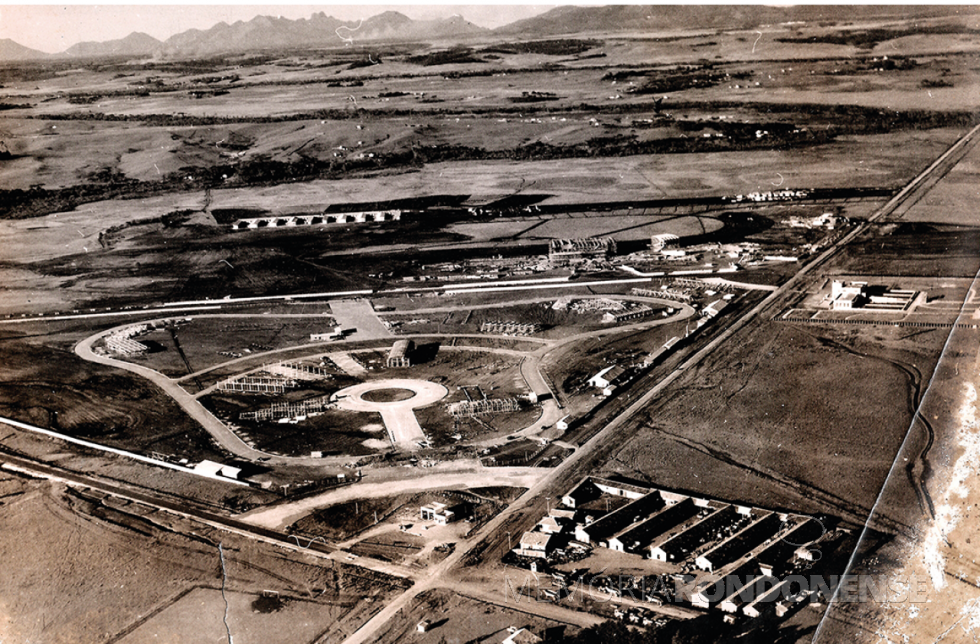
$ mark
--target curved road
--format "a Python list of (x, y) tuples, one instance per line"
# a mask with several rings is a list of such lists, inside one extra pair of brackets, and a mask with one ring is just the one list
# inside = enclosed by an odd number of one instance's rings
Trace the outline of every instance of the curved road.
[[(74, 348), (75, 354), (86, 360), (138, 374), (157, 385), (210, 434), (221, 447), (238, 457), (250, 461), (259, 461), (271, 466), (297, 466), (327, 468), (335, 468), (350, 459), (345, 457), (323, 458), (281, 456), (261, 451), (250, 446), (202, 405), (195, 396), (183, 389), (179, 383), (189, 378), (232, 364), (298, 349), (342, 346), (344, 342), (323, 342), (294, 346), (231, 360), (179, 379), (172, 379), (153, 369), (105, 355), (96, 354), (92, 348), (97, 341), (117, 330), (137, 324), (160, 322), (168, 318), (134, 321), (98, 333), (77, 343)], [(521, 341), (535, 342), (544, 346), (532, 353), (514, 352), (527, 357), (521, 371), (529, 387), (537, 394), (553, 393), (538, 368), (541, 358), (553, 349), (587, 338), (640, 330), (688, 318), (696, 314), (692, 307), (665, 300), (629, 297), (637, 300), (660, 304), (680, 309), (678, 314), (667, 318), (588, 332), (553, 341), (539, 338), (521, 337)], [(398, 338), (428, 337), (497, 339), (514, 340), (511, 336), (498, 336), (483, 334), (420, 334), (399, 336)], [(223, 317), (277, 317), (263, 314), (215, 314), (194, 316), (198, 318)], [(543, 428), (558, 413), (548, 405), (546, 415), (531, 427)], [(492, 348), (470, 347), (446, 347), (454, 349), (499, 351)], [(469, 308), (462, 304), (458, 309), (465, 310)]]

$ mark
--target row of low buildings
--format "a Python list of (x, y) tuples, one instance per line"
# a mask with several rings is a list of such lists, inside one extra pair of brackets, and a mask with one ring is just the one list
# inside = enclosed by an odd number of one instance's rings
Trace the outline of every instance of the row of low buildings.
[(512, 398), (492, 399), (486, 398), (482, 400), (462, 401), (457, 402), (447, 405), (446, 409), (449, 414), (455, 418), (470, 417), (488, 414), (492, 414), (516, 412), (521, 410), (521, 403), (519, 399), (511, 397)]
[(610, 237), (603, 238), (559, 239), (551, 240), (549, 244), (549, 260), (554, 264), (560, 265), (580, 262), (593, 259), (605, 259), (617, 254), (617, 243)]
[[(751, 570), (755, 575), (770, 576), (780, 573), (792, 561), (813, 557), (807, 545), (825, 534), (820, 521), (804, 515), (785, 513), (698, 497), (597, 477), (588, 477), (561, 498), (562, 505), (551, 509), (534, 530), (524, 533), (515, 554), (546, 559), (562, 534), (566, 543), (580, 548), (601, 547), (646, 558), (715, 574), (724, 569)], [(605, 495), (626, 499), (625, 503), (595, 519), (587, 508)]]
[(602, 319), (602, 323), (620, 323), (632, 320), (644, 318), (654, 314), (655, 310), (649, 306), (643, 305), (625, 309), (621, 311), (610, 311), (605, 313)]
[(225, 379), (216, 383), (216, 389), (220, 391), (254, 394), (273, 395), (283, 394), (286, 389), (296, 387), (298, 383), (294, 380), (279, 376), (267, 375), (244, 375)]
[(480, 333), (511, 335), (530, 335), (541, 331), (541, 325), (534, 323), (524, 323), (512, 321), (506, 321), (502, 322), (496, 321), (486, 321), (481, 324), (480, 329)]
[(231, 230), (240, 230), (270, 228), (284, 228), (302, 226), (329, 225), (334, 224), (363, 223), (401, 221), (404, 211), (396, 209), (368, 211), (323, 213), (311, 215), (288, 215), (268, 216), (238, 219), (231, 226)]

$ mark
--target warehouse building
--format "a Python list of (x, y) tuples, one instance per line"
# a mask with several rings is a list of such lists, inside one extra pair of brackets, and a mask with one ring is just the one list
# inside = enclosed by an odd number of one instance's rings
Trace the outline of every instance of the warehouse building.
[(615, 480), (597, 477), (592, 477), (591, 480), (601, 492), (612, 495), (621, 496), (635, 500), (644, 496), (654, 490), (651, 487), (627, 483)]
[(782, 595), (787, 594), (791, 581), (787, 579), (780, 582), (767, 591), (762, 592), (752, 601), (742, 607), (742, 613), (751, 618), (757, 618), (774, 609), (778, 609), (777, 603)]
[(387, 366), (390, 368), (407, 367), (411, 367), (411, 356), (415, 348), (415, 343), (411, 340), (398, 340), (393, 345), (389, 353), (387, 360)]
[(761, 576), (757, 577), (747, 577), (746, 583), (740, 586), (736, 585), (735, 590), (719, 603), (719, 608), (723, 611), (729, 613), (736, 613), (744, 606), (753, 603), (770, 592), (773, 587), (779, 585), (779, 580), (771, 577)]
[(801, 524), (780, 535), (772, 544), (757, 555), (759, 572), (764, 575), (772, 576), (782, 573), (788, 562), (793, 556), (797, 549), (811, 543), (822, 535), (824, 531), (823, 525), (812, 519), (808, 519)]
[(582, 483), (562, 497), (562, 503), (569, 508), (577, 508), (588, 502), (600, 497), (602, 492), (591, 479), (585, 479)]
[(752, 523), (696, 558), (695, 563), (696, 567), (707, 572), (714, 572), (727, 565), (736, 561), (777, 534), (780, 528), (779, 516), (771, 512), (764, 515)]
[(617, 365), (606, 368), (597, 373), (588, 380), (588, 385), (596, 388), (603, 389), (616, 384), (622, 377), (625, 373), (625, 369)]

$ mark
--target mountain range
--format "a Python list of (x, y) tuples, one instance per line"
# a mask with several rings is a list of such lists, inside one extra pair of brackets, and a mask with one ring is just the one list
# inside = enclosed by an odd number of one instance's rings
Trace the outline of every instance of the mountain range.
[(81, 42), (58, 54), (48, 54), (25, 47), (9, 39), (0, 40), (0, 61), (12, 61), (110, 56), (189, 58), (216, 54), (268, 49), (328, 47), (343, 43), (465, 40), (476, 37), (492, 35), (514, 38), (533, 39), (587, 32), (664, 31), (682, 29), (746, 29), (787, 22), (854, 21), (883, 18), (920, 18), (978, 12), (979, 7), (926, 5), (918, 6), (859, 5), (844, 6), (822, 5), (778, 6), (750, 5), (606, 5), (602, 6), (561, 6), (539, 15), (490, 30), (470, 23), (460, 16), (431, 20), (414, 20), (398, 12), (388, 11), (361, 21), (342, 21), (320, 12), (307, 19), (294, 20), (265, 16), (229, 24), (222, 22), (206, 30), (192, 29), (177, 34), (162, 42), (144, 33), (134, 32), (125, 38), (104, 42)]

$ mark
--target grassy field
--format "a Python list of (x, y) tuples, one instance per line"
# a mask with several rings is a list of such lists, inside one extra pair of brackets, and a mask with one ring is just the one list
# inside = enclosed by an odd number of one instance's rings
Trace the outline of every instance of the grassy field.
[[(27, 220), (0, 220), (0, 257), (8, 261), (0, 270), (5, 290), (0, 311), (67, 310), (111, 303), (141, 305), (164, 301), (287, 292), (360, 289), (382, 283), (369, 275), (404, 270), (405, 259), (395, 254), (369, 258), (333, 254), (336, 249), (404, 243), (437, 243), (468, 239), (461, 232), (482, 238), (521, 234), (525, 237), (613, 233), (639, 239), (662, 229), (656, 222), (642, 228), (643, 221), (604, 221), (598, 218), (556, 220), (530, 230), (510, 221), (504, 227), (452, 229), (422, 221), (383, 225), (231, 233), (200, 212), (208, 197), (200, 190), (161, 197), (88, 203), (75, 210)], [(518, 193), (549, 195), (545, 203), (556, 204), (608, 200), (611, 194), (622, 200), (736, 194), (770, 189), (778, 184), (799, 187), (896, 187), (927, 165), (960, 131), (950, 129), (842, 137), (836, 142), (801, 149), (635, 156), (612, 159), (569, 159), (553, 161), (469, 161), (427, 164), (418, 171), (339, 181), (320, 180), (274, 186), (212, 190), (209, 209), (254, 208), (271, 211), (324, 208), (325, 204), (443, 194), (499, 196)], [(718, 225), (705, 217), (670, 220), (668, 229), (686, 233)], [(170, 228), (156, 220), (181, 209), (195, 213), (187, 223)]]
[(258, 314), (227, 318), (203, 316), (194, 316), (190, 322), (181, 323), (174, 329), (159, 329), (139, 337), (155, 344), (156, 351), (128, 358), (132, 362), (150, 367), (172, 377), (179, 377), (200, 371), (236, 358), (255, 353), (312, 343), (309, 336), (313, 333), (323, 333), (334, 326), (334, 320), (325, 313), (301, 318), (275, 317)]
[(881, 235), (867, 235), (855, 241), (847, 254), (839, 264), (839, 272), (852, 274), (887, 275), (917, 277), (974, 277), (980, 269), (980, 260), (976, 253), (980, 232), (977, 228), (925, 223), (890, 224)]
[(72, 334), (52, 335), (42, 332), (40, 336), (22, 338), (15, 335), (0, 340), (0, 353), (4, 366), (0, 379), (0, 415), (109, 445), (140, 452), (153, 451), (195, 458), (223, 458), (212, 445), (209, 436), (172, 401), (154, 386), (138, 376), (84, 361), (70, 352)]
[[(341, 566), (330, 569), (300, 555), (283, 556), (270, 547), (112, 499), (101, 502), (95, 495), (80, 496), (48, 483), (20, 479), (20, 502), (4, 504), (0, 509), (6, 529), (0, 539), (0, 554), (10, 595), (5, 597), (0, 632), (6, 641), (77, 642), (81, 641), (182, 642), (198, 639), (202, 633), (224, 634), (222, 588), (229, 600), (227, 617), (236, 641), (267, 642), (285, 632), (295, 641), (312, 641), (323, 631), (353, 629), (369, 616), (373, 603), (391, 597), (391, 589), (384, 584), (368, 583), (358, 577), (356, 570)], [(263, 589), (278, 594), (280, 602), (257, 601)]]
[[(573, 634), (574, 630), (568, 626), (493, 604), (484, 603), (446, 589), (437, 589), (420, 594), (409, 607), (400, 611), (393, 619), (383, 635), (377, 639), (377, 644), (390, 644), (397, 642), (436, 644), (444, 638), (448, 641), (469, 642), (490, 642), (501, 641), (509, 635), (506, 629), (512, 626), (527, 628), (535, 633), (549, 634), (553, 637)], [(419, 615), (423, 615), (433, 623), (433, 627), (426, 633), (418, 633), (415, 628)]]
[(738, 336), (738, 345), (723, 355), (708, 360), (676, 384), (651, 408), (637, 434), (614, 456), (613, 469), (663, 485), (678, 484), (696, 493), (725, 488), (732, 497), (770, 507), (789, 507), (811, 512), (828, 512), (863, 522), (892, 463), (893, 456), (908, 429), (920, 385), (930, 372), (944, 338), (940, 332), (912, 337), (907, 331), (888, 327), (844, 329), (769, 323)]
[(978, 193), (977, 186), (980, 178), (980, 148), (975, 147), (943, 178), (941, 189), (931, 191), (921, 200), (916, 203), (901, 217), (902, 221), (967, 226), (975, 227), (979, 224), (975, 209)]

